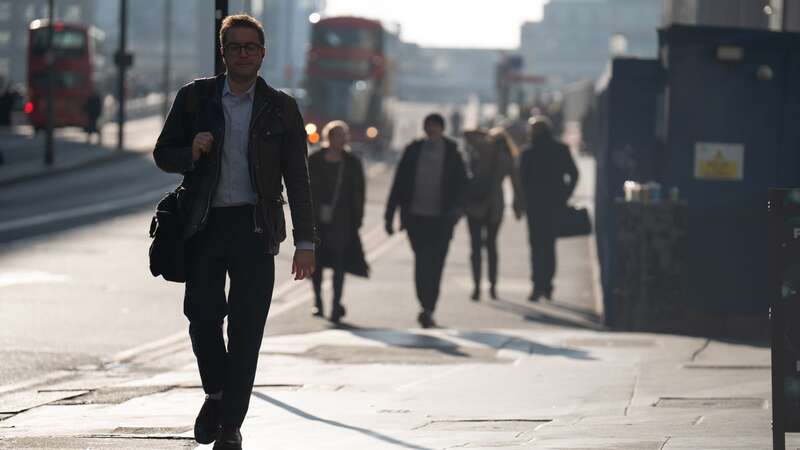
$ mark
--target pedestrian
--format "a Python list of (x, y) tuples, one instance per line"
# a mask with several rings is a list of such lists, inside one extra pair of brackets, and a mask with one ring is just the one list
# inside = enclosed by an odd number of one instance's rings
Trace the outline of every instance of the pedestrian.
[(102, 114), (102, 110), (103, 106), (102, 102), (102, 98), (97, 91), (92, 91), (87, 98), (84, 110), (86, 117), (86, 126), (84, 130), (87, 134), (87, 143), (91, 143), (92, 134), (97, 134), (97, 141), (98, 145), (102, 145), (102, 134), (98, 126), (98, 121)]
[(503, 128), (497, 127), (487, 131), (483, 129), (465, 131), (464, 136), (469, 146), (470, 166), (472, 175), (465, 208), (471, 239), (471, 263), (474, 286), (471, 298), (476, 301), (480, 300), (482, 269), (482, 248), (486, 247), (488, 259), (488, 276), (490, 284), (490, 298), (497, 300), (496, 293), (498, 270), (497, 238), (504, 214), (505, 206), (503, 183), (506, 178), (510, 178), (513, 189), (513, 208), (517, 221), (522, 217), (524, 206), (516, 160), (519, 152), (512, 139)]
[(315, 219), (319, 229), (320, 243), (316, 252), (318, 267), (312, 278), (315, 297), (314, 316), (323, 317), (324, 313), (321, 291), (323, 267), (331, 268), (333, 272), (333, 299), (330, 317), (331, 322), (338, 324), (347, 312), (341, 303), (345, 272), (364, 277), (368, 277), (368, 266), (365, 260), (359, 233), (363, 221), (365, 198), (365, 177), (361, 160), (349, 151), (349, 127), (345, 122), (338, 120), (329, 123), (322, 129), (323, 147), (309, 157), (309, 165), (312, 195), (315, 200), (314, 207)]
[(11, 118), (13, 109), (17, 100), (17, 95), (13, 88), (12, 82), (4, 83), (5, 82), (0, 76), (0, 84), (3, 88), (2, 94), (0, 94), (0, 127), (10, 127), (12, 123)]
[(551, 122), (546, 116), (538, 115), (530, 119), (531, 142), (527, 149), (522, 152), (520, 170), (526, 205), (530, 244), (533, 288), (528, 300), (537, 302), (543, 297), (550, 300), (553, 294), (553, 280), (556, 270), (556, 258), (555, 241), (557, 237), (558, 220), (574, 190), (578, 180), (578, 171), (568, 147), (555, 139)]
[[(269, 86), (258, 74), (266, 52), (263, 27), (249, 15), (234, 15), (223, 19), (219, 35), (219, 45), (227, 71), (215, 77), (197, 80), (179, 90), (155, 147), (154, 156), (157, 165), (164, 171), (184, 174), (179, 191), (179, 210), (184, 212), (184, 237), (186, 241), (186, 276), (184, 312), (189, 321), (189, 333), (206, 397), (195, 423), (194, 436), (200, 444), (215, 442), (214, 449), (242, 449), (240, 427), (246, 415), (256, 373), (257, 362), (274, 285), (274, 257), (286, 236), (282, 190), (285, 182), (291, 209), (295, 247), (292, 270), (297, 281), (310, 277), (315, 267), (314, 244), (316, 240), (308, 172), (306, 136), (303, 119), (293, 98)], [(227, 318), (227, 349), (223, 335), (223, 318)], [(230, 279), (229, 294), (225, 295), (226, 275)]]
[(430, 114), (423, 120), (426, 138), (413, 141), (406, 148), (397, 168), (387, 204), (385, 216), (385, 227), (388, 234), (394, 233), (393, 223), (396, 209), (400, 208), (400, 229), (406, 229), (415, 258), (415, 282), (417, 296), (422, 309), (417, 318), (423, 328), (436, 327), (433, 316), (439, 296), (442, 273), (454, 227), (463, 212), (465, 194), (468, 180), (464, 164), (455, 142), (444, 136), (445, 122), (441, 114)]
[(462, 116), (457, 105), (452, 110), (450, 116), (450, 120), (451, 136), (457, 137), (461, 135)]

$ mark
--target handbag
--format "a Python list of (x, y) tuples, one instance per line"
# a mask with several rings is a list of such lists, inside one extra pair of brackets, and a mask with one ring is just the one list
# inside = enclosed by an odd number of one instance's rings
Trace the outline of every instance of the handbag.
[(184, 188), (180, 187), (176, 191), (168, 193), (159, 201), (150, 225), (149, 235), (153, 239), (149, 249), (149, 266), (152, 275), (156, 277), (160, 275), (167, 281), (178, 282), (186, 282), (185, 242), (182, 235), (184, 222), (179, 205), (179, 195)]
[(565, 237), (584, 236), (592, 233), (592, 225), (587, 208), (577, 208), (567, 204), (561, 211), (558, 217), (557, 227), (556, 232), (559, 237)]

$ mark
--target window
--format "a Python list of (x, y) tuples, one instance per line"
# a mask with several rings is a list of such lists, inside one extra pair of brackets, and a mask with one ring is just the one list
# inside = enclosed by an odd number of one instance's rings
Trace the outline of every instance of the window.
[(379, 51), (381, 46), (381, 35), (382, 31), (380, 29), (362, 28), (326, 27), (315, 27), (312, 38), (312, 46), (317, 47), (335, 47), (350, 48)]
[(9, 45), (11, 37), (11, 32), (9, 31), (0, 31), (0, 47), (4, 47)]
[[(72, 55), (80, 55), (86, 52), (87, 44), (86, 33), (82, 30), (66, 30), (55, 32), (53, 36), (53, 45), (55, 49), (62, 53), (68, 53)], [(39, 55), (43, 54), (47, 50), (48, 28), (43, 28), (33, 32), (31, 39), (31, 47), (33, 53)]]
[(12, 13), (12, 6), (10, 1), (7, 1), (0, 3), (0, 21), (7, 21), (11, 19)]
[[(55, 76), (55, 82), (56, 88), (63, 89), (80, 89), (86, 87), (87, 83), (87, 79), (82, 73), (71, 71), (58, 71)], [(42, 89), (47, 87), (48, 79), (47, 71), (43, 71), (32, 75), (32, 82), (33, 86)]]
[(64, 15), (64, 19), (68, 21), (79, 21), (81, 18), (81, 7), (78, 5), (71, 5), (66, 8)]
[(10, 59), (8, 58), (3, 57), (1, 58), (0, 59), (0, 76), (1, 76), (7, 79), (9, 78), (10, 70)]

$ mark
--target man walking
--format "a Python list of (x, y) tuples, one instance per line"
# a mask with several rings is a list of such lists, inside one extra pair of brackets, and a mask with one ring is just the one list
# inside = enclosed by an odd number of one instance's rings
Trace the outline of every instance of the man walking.
[(556, 258), (555, 241), (557, 237), (558, 220), (574, 190), (578, 180), (578, 172), (568, 147), (553, 137), (552, 124), (545, 116), (535, 116), (530, 119), (531, 144), (521, 155), (520, 173), (525, 197), (528, 222), (531, 258), (533, 289), (529, 301), (537, 301), (542, 298), (551, 299), (553, 291), (552, 281), (556, 270)]
[[(239, 429), (245, 417), (255, 377), (259, 351), (274, 285), (274, 257), (286, 235), (283, 212), (282, 179), (286, 186), (291, 210), (296, 249), (292, 268), (296, 281), (309, 277), (315, 270), (314, 246), (315, 236), (307, 163), (307, 148), (303, 120), (293, 99), (267, 85), (257, 74), (266, 53), (263, 27), (258, 21), (247, 15), (228, 16), (222, 23), (219, 40), (227, 72), (212, 78), (196, 80), (179, 91), (154, 149), (154, 160), (162, 170), (185, 175), (179, 191), (179, 209), (184, 215), (187, 261), (184, 312), (190, 322), (189, 331), (206, 398), (195, 424), (195, 439), (204, 445), (215, 441), (214, 449), (241, 449), (242, 439)], [(228, 346), (223, 339), (223, 318), (228, 315)], [(226, 273), (231, 281), (227, 298), (225, 292)]]
[(415, 258), (415, 279), (417, 296), (422, 309), (418, 316), (418, 321), (423, 328), (435, 327), (433, 315), (438, 300), (442, 273), (454, 227), (462, 213), (467, 183), (467, 176), (464, 164), (455, 142), (444, 136), (445, 122), (440, 114), (429, 114), (424, 121), (425, 139), (416, 140), (407, 146), (396, 171), (385, 214), (385, 226), (387, 233), (392, 234), (395, 209), (400, 208), (401, 229), (406, 229)]

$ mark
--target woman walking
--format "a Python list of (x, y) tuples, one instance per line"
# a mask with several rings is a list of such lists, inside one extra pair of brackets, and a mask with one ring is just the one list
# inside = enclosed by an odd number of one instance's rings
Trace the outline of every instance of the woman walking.
[(488, 258), (488, 276), (490, 284), (490, 297), (497, 300), (497, 278), (498, 268), (497, 237), (504, 213), (503, 182), (507, 176), (511, 178), (514, 193), (513, 206), (516, 218), (519, 220), (524, 212), (523, 201), (516, 163), (518, 149), (509, 135), (503, 128), (497, 127), (489, 131), (479, 129), (465, 132), (464, 136), (469, 146), (470, 164), (472, 175), (466, 209), (466, 213), (471, 237), (471, 258), (474, 287), (471, 298), (476, 301), (480, 300), (482, 271), (482, 248), (486, 247)]
[(365, 178), (362, 164), (359, 158), (348, 152), (349, 128), (344, 121), (332, 121), (322, 129), (323, 147), (309, 157), (309, 167), (315, 216), (321, 242), (317, 248), (317, 269), (312, 278), (315, 297), (314, 316), (324, 317), (321, 288), (323, 267), (333, 269), (333, 298), (330, 320), (334, 323), (338, 323), (346, 312), (341, 303), (345, 271), (363, 277), (368, 276), (368, 269), (358, 231), (362, 224), (365, 199)]

